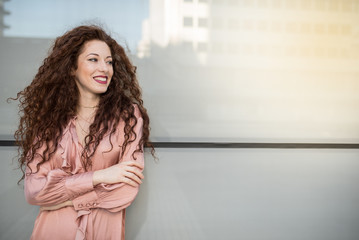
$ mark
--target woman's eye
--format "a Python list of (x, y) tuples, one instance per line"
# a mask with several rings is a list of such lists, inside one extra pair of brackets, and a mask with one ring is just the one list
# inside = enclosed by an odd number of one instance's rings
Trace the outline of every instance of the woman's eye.
[(89, 61), (96, 62), (97, 62), (97, 59), (96, 58), (92, 58), (90, 59), (89, 60)]
[(114, 64), (113, 63), (113, 61), (108, 61), (107, 63), (110, 65)]

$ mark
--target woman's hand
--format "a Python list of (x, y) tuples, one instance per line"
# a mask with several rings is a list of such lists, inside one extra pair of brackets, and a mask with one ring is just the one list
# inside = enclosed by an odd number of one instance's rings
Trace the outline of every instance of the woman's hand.
[(108, 184), (123, 183), (136, 187), (143, 182), (141, 181), (144, 177), (141, 171), (143, 167), (141, 164), (135, 161), (126, 161), (101, 170), (95, 171), (93, 175), (93, 185), (95, 186), (100, 183)]
[(73, 206), (72, 200), (71, 202), (70, 200), (56, 205), (50, 206), (44, 206), (40, 207), (40, 211), (50, 211), (57, 210), (61, 208), (69, 206)]

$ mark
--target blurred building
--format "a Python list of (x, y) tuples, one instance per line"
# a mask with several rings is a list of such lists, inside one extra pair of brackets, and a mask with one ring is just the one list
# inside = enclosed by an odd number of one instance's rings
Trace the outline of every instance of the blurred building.
[[(346, 60), (355, 64), (359, 56), (359, 50), (358, 43), (353, 35), (359, 36), (359, 1), (345, 0), (333, 0), (329, 1), (319, 0), (201, 0), (150, 0), (150, 18), (145, 24), (145, 30), (138, 54), (141, 57), (149, 56), (150, 49), (152, 45), (161, 47), (180, 46), (182, 59), (187, 63), (192, 62), (190, 58), (185, 58), (186, 52), (188, 57), (192, 57), (191, 51), (195, 52), (200, 64), (218, 65), (240, 67), (271, 68), (275, 67), (296, 68), (303, 66), (307, 68), (320, 68), (320, 63), (316, 62), (317, 59), (332, 61), (334, 69), (356, 66), (352, 64), (343, 66), (342, 61)], [(306, 60), (315, 61), (316, 65), (305, 64)], [(342, 62), (339, 66), (337, 61)]]
[[(142, 79), (148, 79), (143, 84), (153, 91), (148, 99), (155, 99), (155, 95), (162, 99), (168, 99), (168, 107), (177, 110), (165, 122), (196, 122), (198, 129), (215, 134), (224, 135), (221, 129), (216, 129), (209, 127), (225, 121), (229, 130), (226, 134), (234, 138), (238, 136), (251, 137), (256, 132), (263, 136), (276, 136), (277, 129), (281, 129), (282, 137), (290, 139), (293, 134), (292, 124), (303, 129), (298, 141), (306, 141), (306, 134), (311, 133), (313, 138), (320, 139), (336, 135), (344, 129), (348, 137), (355, 126), (359, 115), (349, 109), (357, 104), (359, 100), (355, 95), (342, 95), (346, 86), (357, 86), (359, 49), (358, 39), (359, 33), (359, 1), (348, 0), (165, 0), (150, 0), (150, 16), (143, 24), (143, 35), (136, 54), (140, 59)], [(343, 115), (348, 116), (344, 126), (339, 124)], [(342, 106), (334, 111), (330, 106)], [(256, 125), (261, 125), (264, 129), (252, 128)], [(163, 112), (174, 112), (169, 109), (163, 109)], [(185, 100), (186, 109), (182, 108)], [(201, 124), (206, 119), (206, 125)]]
[(4, 8), (4, 2), (8, 1), (10, 0), (0, 0), (0, 37), (3, 36), (3, 32), (5, 28), (9, 28), (9, 26), (5, 25), (4, 21), (4, 17), (5, 15), (9, 15), (11, 13), (7, 11)]

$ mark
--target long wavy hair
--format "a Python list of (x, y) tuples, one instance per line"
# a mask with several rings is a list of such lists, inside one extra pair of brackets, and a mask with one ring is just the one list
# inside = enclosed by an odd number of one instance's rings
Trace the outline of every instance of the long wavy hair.
[(104, 135), (110, 131), (110, 139), (115, 132), (119, 122), (124, 120), (124, 142), (122, 146), (122, 156), (129, 143), (133, 142), (137, 136), (133, 130), (137, 122), (134, 112), (136, 103), (143, 118), (143, 134), (135, 152), (144, 151), (143, 147), (150, 147), (153, 155), (155, 150), (149, 140), (150, 131), (148, 114), (143, 105), (141, 90), (136, 77), (136, 68), (132, 65), (123, 48), (100, 27), (91, 25), (92, 26), (79, 26), (69, 31), (57, 38), (47, 58), (43, 62), (30, 85), (18, 93), (14, 100), (19, 100), (19, 109), (20, 119), (19, 126), (14, 135), (16, 142), (19, 147), (19, 166), (24, 174), (20, 180), (24, 179), (26, 166), (33, 160), (38, 150), (45, 144), (44, 152), (40, 152), (41, 160), (36, 167), (38, 171), (40, 165), (49, 160), (56, 151), (64, 129), (72, 118), (76, 115), (77, 104), (79, 99), (79, 91), (76, 85), (73, 72), (77, 69), (77, 60), (83, 49), (86, 42), (93, 40), (99, 40), (105, 42), (110, 48), (113, 60), (113, 76), (107, 91), (101, 95), (98, 109), (93, 122), (89, 128), (89, 133), (86, 138), (82, 159), (83, 166), (87, 169), (91, 164), (91, 159)]

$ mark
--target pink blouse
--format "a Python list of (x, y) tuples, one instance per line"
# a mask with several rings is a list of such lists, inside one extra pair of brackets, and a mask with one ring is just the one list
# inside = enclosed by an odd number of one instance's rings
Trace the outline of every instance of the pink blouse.
[[(35, 222), (31, 239), (51, 239), (55, 240), (80, 239), (85, 239), (89, 240), (96, 239), (102, 240), (107, 239), (124, 239), (125, 227), (125, 210), (135, 198), (139, 189), (123, 183), (115, 184), (98, 184), (95, 188), (92, 183), (93, 171), (106, 168), (118, 163), (124, 136), (124, 121), (120, 122), (116, 132), (111, 138), (113, 148), (109, 153), (110, 145), (109, 134), (104, 137), (92, 158), (92, 168), (88, 171), (84, 170), (80, 161), (82, 148), (78, 140), (75, 125), (76, 119), (72, 119), (64, 130), (62, 138), (55, 153), (50, 160), (41, 165), (40, 169), (36, 173), (36, 166), (40, 158), (38, 154), (29, 166), (35, 173), (25, 176), (25, 197), (30, 204), (44, 206), (50, 206), (59, 204), (69, 200), (73, 202), (73, 206), (51, 211), (40, 211)], [(142, 120), (137, 106), (135, 113), (138, 121), (134, 129), (136, 133), (136, 140), (128, 145), (122, 161), (133, 160), (132, 154), (136, 149), (142, 134)], [(143, 165), (145, 160), (142, 152), (135, 152), (135, 159)], [(37, 152), (42, 153), (43, 148)], [(27, 174), (31, 170), (27, 168)]]

